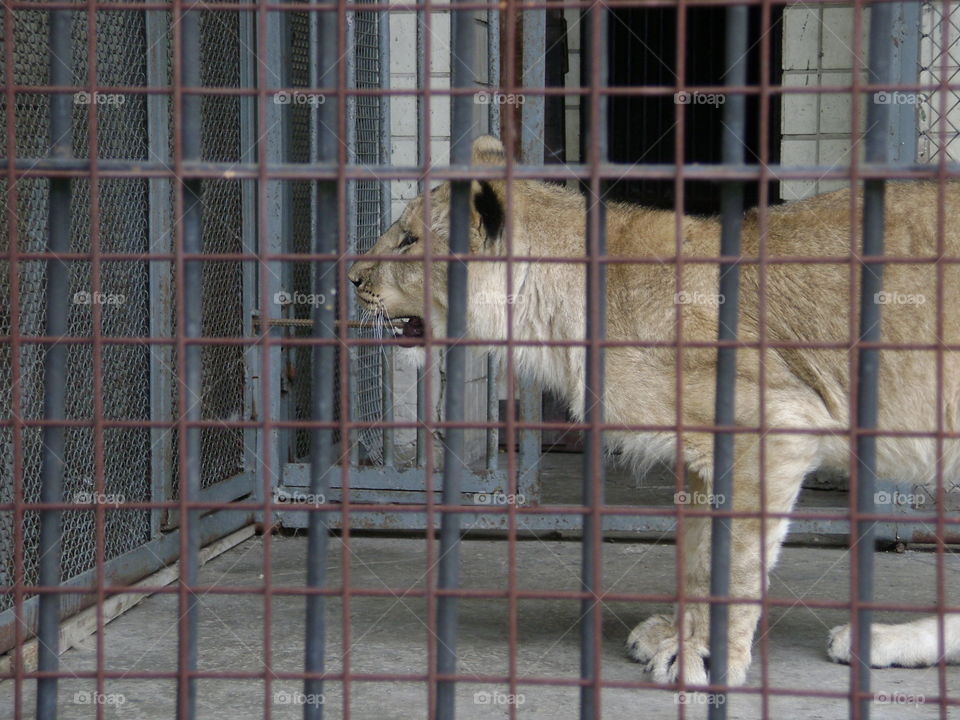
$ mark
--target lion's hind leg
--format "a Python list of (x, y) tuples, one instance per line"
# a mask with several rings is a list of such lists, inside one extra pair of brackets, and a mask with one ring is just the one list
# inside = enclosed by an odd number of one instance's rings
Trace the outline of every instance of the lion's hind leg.
[[(898, 624), (873, 624), (871, 630), (871, 667), (925, 667), (937, 664), (940, 659), (938, 620), (934, 615), (910, 622)], [(851, 642), (850, 635), (851, 625), (836, 626), (830, 631), (827, 646), (827, 654), (834, 662), (849, 663), (851, 658)], [(945, 650), (943, 655), (947, 663), (960, 663), (960, 616), (949, 615), (944, 618), (944, 636)]]

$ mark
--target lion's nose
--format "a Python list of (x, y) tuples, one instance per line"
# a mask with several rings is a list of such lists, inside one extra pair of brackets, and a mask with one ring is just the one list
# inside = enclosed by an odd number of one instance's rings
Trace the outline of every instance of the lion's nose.
[(362, 273), (358, 272), (359, 269), (355, 264), (348, 273), (348, 278), (352, 284), (356, 287), (360, 287), (363, 281), (362, 277)]

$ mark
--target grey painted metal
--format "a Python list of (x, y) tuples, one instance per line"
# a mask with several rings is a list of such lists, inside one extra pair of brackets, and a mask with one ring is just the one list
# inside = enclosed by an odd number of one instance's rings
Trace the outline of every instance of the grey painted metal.
[[(249, 346), (244, 353), (245, 368), (247, 381), (244, 388), (244, 417), (253, 420), (259, 419), (258, 403), (262, 394), (260, 386), (262, 354), (260, 346)], [(256, 182), (249, 181), (241, 183), (241, 240), (243, 251), (253, 254), (258, 252)], [(242, 328), (246, 337), (254, 337), (254, 317), (258, 312), (259, 295), (257, 291), (259, 276), (259, 264), (245, 261), (241, 266), (243, 292), (242, 297)], [(263, 449), (260, 444), (267, 441), (260, 429), (255, 427), (244, 430), (244, 469), (253, 475), (253, 499), (263, 501), (263, 486), (261, 473), (269, 471), (262, 466)], [(257, 98), (252, 96), (240, 98), (240, 115), (239, 119), (241, 162), (256, 162), (257, 144)], [(256, 86), (257, 69), (255, 53), (241, 52), (239, 77), (241, 87), (251, 88)], [(241, 47), (256, 48), (254, 17), (249, 13), (240, 13), (238, 18)], [(262, 520), (262, 512), (257, 512), (257, 521)], [(273, 485), (280, 480), (273, 475)]]
[[(584, 379), (584, 398), (597, 398), (584, 404), (584, 421), (593, 427), (585, 432), (581, 500), (584, 509), (581, 548), (581, 589), (593, 596), (582, 599), (580, 623), (580, 678), (586, 683), (580, 687), (580, 720), (590, 720), (600, 716), (600, 659), (598, 652), (602, 605), (599, 599), (602, 570), (596, 563), (602, 552), (603, 518), (592, 512), (604, 504), (605, 473), (603, 460), (602, 433), (597, 427), (604, 421), (604, 349), (598, 345), (587, 346)], [(605, 223), (606, 209), (603, 199), (603, 181), (596, 187), (591, 179), (588, 197), (596, 196), (596, 201), (587, 202), (586, 227), (586, 312), (585, 339), (589, 343), (606, 337), (606, 271), (598, 259), (606, 253)], [(584, 86), (607, 86), (608, 57), (604, 47), (597, 47), (594, 40), (607, 37), (607, 12), (605, 7), (596, 6), (586, 10), (582, 63)], [(587, 160), (598, 164), (607, 158), (607, 100), (600, 95), (582, 97), (586, 105)]]
[[(293, 251), (292, 196), (289, 182), (269, 179), (261, 190), (266, 196), (267, 236), (259, 241), (266, 246), (266, 253), (275, 254)], [(266, 80), (268, 88), (289, 87), (289, 80), (286, 60), (289, 34), (287, 13), (268, 13), (266, 24), (266, 57), (260, 61), (267, 65)], [(260, 130), (261, 141), (265, 143), (267, 159), (272, 162), (285, 162), (291, 158), (290, 115), (291, 103), (280, 103), (275, 96), (268, 96), (266, 103), (266, 127)], [(271, 418), (290, 418), (294, 416), (292, 400), (286, 370), (296, 349), (273, 345), (269, 352), (268, 369), (271, 373), (269, 406), (266, 410)], [(267, 306), (259, 308), (262, 317), (279, 318), (292, 317), (293, 306), (278, 303), (278, 293), (293, 291), (293, 263), (272, 261), (268, 265)], [(294, 430), (275, 428), (270, 429), (271, 454), (271, 466), (268, 470), (273, 478), (279, 478), (282, 463), (290, 458)], [(281, 338), (290, 334), (290, 328), (271, 327), (270, 337)]]
[[(174, 286), (171, 263), (149, 262), (150, 337), (173, 337)], [(172, 370), (175, 366), (174, 349), (172, 345), (155, 345), (150, 350), (150, 412), (152, 421), (174, 421)], [(149, 244), (150, 252), (172, 252), (173, 237), (170, 178), (154, 177), (148, 180)], [(169, 21), (166, 11), (146, 11), (145, 16), (147, 54), (146, 61), (148, 86), (163, 86), (168, 83)], [(151, 498), (160, 502), (173, 498), (172, 484), (174, 461), (173, 433), (167, 428), (151, 427)], [(169, 164), (170, 111), (168, 94), (151, 94), (146, 97), (147, 109), (148, 157)], [(166, 510), (154, 508), (151, 512), (151, 537), (157, 537), (164, 525)]]
[[(200, 510), (188, 510), (186, 518), (181, 518), (181, 531), (185, 536), (185, 557), (181, 557), (182, 582), (188, 591), (180, 597), (180, 659), (186, 658), (185, 668), (181, 662), (179, 670), (191, 673), (197, 669), (199, 601), (188, 589), (197, 583), (200, 542)], [(202, 181), (187, 179), (180, 184), (183, 212), (181, 220), (183, 252), (199, 254), (202, 250)], [(184, 261), (182, 324), (184, 335), (188, 338), (202, 337), (202, 266), (200, 260)], [(186, 87), (198, 87), (201, 83), (199, 62), (201, 43), (199, 11), (187, 9), (181, 17), (181, 84)], [(185, 445), (186, 471), (181, 479), (180, 496), (186, 502), (198, 497), (201, 486), (201, 432), (198, 426), (188, 427), (181, 441)], [(182, 95), (181, 142), (182, 157), (186, 159), (199, 159), (201, 155), (201, 98), (197, 95)], [(184, 380), (187, 398), (200, 398), (203, 391), (201, 345), (191, 344), (185, 347)], [(194, 717), (196, 705), (196, 680), (188, 675), (185, 689), (180, 686), (178, 694), (178, 713), (185, 717)], [(188, 422), (201, 420), (201, 403), (188, 401), (184, 414)]]
[[(176, 561), (179, 555), (180, 530), (164, 534), (139, 547), (124, 554), (107, 560), (103, 565), (104, 583), (108, 585), (130, 585)], [(221, 510), (203, 517), (200, 523), (200, 540), (203, 546), (252, 523), (253, 513), (248, 507), (237, 510)], [(13, 607), (0, 613), (0, 655), (14, 648), (14, 623), (19, 623), (23, 629), (23, 638), (27, 639), (37, 630), (38, 595), (24, 600), (22, 607), (22, 615), (17, 619)], [(68, 594), (61, 593), (60, 620), (66, 619), (94, 603), (97, 597), (88, 590), (96, 584), (96, 568), (92, 568), (63, 581), (61, 587), (83, 589), (88, 591)], [(199, 499), (206, 500), (208, 496), (202, 491)]]
[[(892, 10), (893, 16), (890, 41), (892, 56), (891, 60), (892, 72), (891, 82), (898, 85), (916, 85), (919, 81), (920, 2), (914, 1), (895, 3)], [(896, 164), (911, 164), (917, 161), (918, 113), (921, 106), (919, 102), (895, 103), (890, 114), (890, 122), (888, 160)]]
[[(60, 10), (49, 13), (49, 82), (52, 87), (72, 85), (72, 12)], [(41, 502), (57, 503), (63, 501), (64, 451), (65, 427), (52, 425), (44, 427), (41, 461)], [(49, 259), (46, 264), (46, 334), (56, 337), (67, 335), (70, 301), (67, 265), (58, 259)], [(47, 346), (44, 358), (44, 419), (56, 421), (66, 419), (67, 346), (60, 343)], [(61, 579), (61, 554), (62, 510), (41, 510), (40, 515), (38, 583), (42, 586), (57, 586)], [(71, 182), (66, 179), (51, 179), (49, 190), (47, 251), (55, 254), (69, 252), (71, 231)], [(38, 623), (38, 669), (42, 672), (56, 672), (59, 666), (59, 627), (61, 596), (57, 594), (41, 594), (39, 598)], [(50, 154), (55, 157), (71, 158), (73, 150), (72, 93), (53, 91), (50, 95)], [(39, 720), (53, 720), (57, 715), (57, 677), (38, 678), (36, 715)]]
[[(416, 433), (416, 466), (421, 469), (427, 465), (427, 435), (426, 418), (428, 410), (427, 406), (425, 374), (428, 370), (426, 365), (417, 368), (416, 415), (418, 425)], [(430, 462), (434, 462), (431, 457)]]
[[(522, 25), (522, 76), (521, 80), (523, 88), (541, 89), (545, 87), (546, 21), (546, 8), (523, 10)], [(545, 95), (525, 95), (522, 107), (521, 146), (521, 154), (523, 161), (534, 165), (543, 163), (545, 121), (544, 117)]]
[[(333, 13), (316, 11), (310, 14), (309, 35), (310, 56), (309, 79), (311, 87), (333, 86), (337, 79), (337, 19)], [(318, 345), (311, 348), (311, 420), (333, 421), (335, 413), (335, 379), (337, 372), (337, 353), (334, 345)], [(338, 209), (337, 184), (332, 181), (316, 181), (312, 186), (310, 196), (313, 251), (317, 253), (334, 253), (337, 248)], [(309, 477), (309, 491), (315, 501), (326, 501), (331, 476), (339, 479), (333, 430), (319, 429), (311, 430)], [(310, 164), (337, 162), (338, 140), (335, 131), (339, 111), (337, 98), (328, 98), (326, 102), (312, 107), (310, 115)], [(314, 291), (323, 295), (325, 302), (313, 308), (313, 337), (327, 339), (335, 337), (338, 292), (336, 263), (320, 262), (315, 265)], [(325, 587), (329, 537), (329, 512), (313, 511), (308, 514), (307, 587), (318, 588)], [(323, 596), (308, 595), (306, 599), (305, 673), (324, 673), (326, 632), (325, 617), (326, 600)], [(304, 694), (323, 697), (324, 681), (315, 677), (304, 680)], [(305, 703), (304, 720), (323, 718), (323, 703)]]
[[(207, 486), (199, 491), (199, 498), (205, 502), (217, 502), (228, 503), (244, 498), (248, 498), (252, 501), (257, 500), (260, 493), (254, 493), (259, 489), (257, 485), (258, 478), (254, 470), (245, 471), (230, 478)], [(179, 510), (175, 508), (170, 510), (164, 529), (169, 530), (179, 527)]]
[[(523, 71), (522, 80), (524, 87), (543, 88), (545, 84), (545, 9), (539, 10), (525, 10), (523, 20)], [(533, 166), (542, 166), (544, 158), (543, 134), (544, 130), (544, 96), (526, 96), (522, 109), (521, 144), (520, 151), (522, 163)], [(518, 452), (518, 476), (535, 483), (538, 476), (543, 433), (535, 428), (519, 431)], [(542, 421), (542, 388), (539, 383), (527, 378), (517, 382), (518, 390), (518, 414), (521, 422), (535, 424)]]
[[(496, 423), (499, 419), (499, 397), (497, 379), (499, 362), (496, 352), (489, 352), (486, 356), (486, 388), (487, 392), (486, 403), (486, 421)], [(498, 466), (499, 433), (497, 428), (491, 427), (486, 430), (485, 437), (486, 444), (485, 453), (485, 462), (487, 470), (496, 470)]]
[[(499, 89), (501, 69), (500, 56), (501, 47), (500, 36), (500, 11), (494, 5), (487, 10), (487, 44), (488, 84), (493, 89)], [(497, 137), (501, 136), (501, 105), (495, 101), (488, 104), (488, 133)]]
[[(500, 80), (500, 11), (492, 6), (487, 11), (486, 19), (487, 27), (487, 85), (493, 90), (499, 89)], [(493, 352), (487, 354), (486, 382), (487, 386), (487, 421), (494, 422), (499, 420), (499, 390), (497, 380), (499, 365), (497, 354)], [(488, 470), (496, 470), (498, 462), (499, 434), (497, 428), (489, 428), (486, 432), (486, 466)], [(500, 103), (490, 102), (488, 106), (488, 133), (496, 137), (500, 137)]]
[[(725, 84), (731, 86), (746, 85), (748, 10), (747, 6), (731, 6), (726, 9)], [(728, 517), (714, 516), (711, 521), (711, 560), (710, 594), (716, 598), (730, 595), (730, 558), (733, 521)], [(733, 506), (734, 434), (716, 433), (714, 439), (713, 478), (713, 508), (729, 512)], [(715, 423), (719, 426), (735, 425), (736, 347), (720, 347), (717, 352)], [(721, 187), (721, 256), (736, 256), (740, 254), (743, 189), (740, 182), (728, 182)], [(710, 606), (709, 619), (710, 677), (713, 684), (724, 685), (727, 681), (729, 604), (713, 602)], [(727, 163), (742, 163), (745, 132), (745, 95), (736, 93), (727, 97), (724, 106), (722, 137), (722, 162)], [(719, 309), (718, 340), (736, 340), (739, 302), (739, 266), (735, 263), (722, 263), (720, 267), (719, 293), (724, 300)], [(717, 701), (709, 704), (708, 717), (712, 720), (727, 718), (726, 692), (719, 692)]]
[[(871, 8), (868, 73), (871, 83), (888, 84), (893, 80), (894, 8), (887, 3), (876, 3)], [(879, 350), (859, 348), (858, 359), (856, 429), (874, 429), (877, 425), (877, 393), (879, 370)], [(876, 297), (882, 290), (883, 264), (870, 262), (862, 264), (859, 339), (874, 343), (881, 339), (880, 313), (881, 306)], [(864, 186), (863, 231), (863, 255), (882, 256), (883, 250), (885, 180), (866, 180)], [(852, 619), (856, 640), (851, 649), (851, 687), (853, 692), (867, 693), (870, 688), (870, 667), (872, 610), (859, 605)], [(861, 513), (875, 513), (876, 455), (876, 436), (858, 434), (856, 443), (855, 478), (857, 511)], [(856, 522), (856, 542), (850, 546), (856, 561), (857, 580), (855, 588), (855, 602), (869, 602), (873, 600), (875, 521), (861, 519)], [(867, 107), (866, 158), (868, 162), (884, 163), (888, 161), (890, 104), (873, 101)], [(851, 699), (850, 717), (866, 720), (870, 717), (871, 699), (862, 697)]]
[[(674, 515), (616, 515), (603, 516), (603, 533), (620, 532), (628, 534), (631, 540), (666, 540), (677, 528)], [(838, 545), (847, 544), (850, 523), (846, 518), (846, 509), (837, 509), (835, 518), (795, 520), (791, 522), (788, 541), (793, 543)], [(351, 506), (351, 530), (391, 531), (396, 530), (422, 532), (427, 528), (425, 512), (366, 510), (360, 504)], [(548, 533), (557, 532), (579, 534), (583, 530), (582, 515), (577, 513), (518, 513), (518, 532)], [(281, 486), (276, 497), (291, 500), (289, 506), (277, 511), (274, 516), (287, 529), (307, 528), (308, 512), (298, 508), (295, 501), (304, 494), (301, 488), (285, 488)], [(460, 513), (463, 532), (486, 530), (507, 533), (507, 517), (505, 513), (468, 513)], [(875, 528), (877, 541), (928, 544), (932, 542), (929, 533), (905, 531), (905, 526), (898, 523), (880, 522)], [(351, 489), (351, 502), (383, 502), (386, 497), (390, 502), (423, 504), (426, 500), (424, 493), (366, 491)], [(331, 529), (341, 528), (340, 513), (332, 510), (327, 524)], [(329, 498), (333, 503), (339, 500), (338, 490), (331, 488)], [(464, 504), (472, 504), (473, 498), (468, 494), (463, 494)], [(437, 522), (434, 529), (440, 529)]]
[[(354, 4), (353, 0), (348, 0), (345, 20), (346, 30), (346, 48), (345, 55), (347, 88), (356, 89), (356, 18), (353, 10)], [(345, 99), (346, 122), (346, 141), (347, 163), (352, 166), (357, 164), (357, 151), (356, 147), (357, 129), (356, 96), (350, 96)], [(357, 253), (357, 181), (348, 181), (346, 202), (347, 222), (347, 248), (350, 253)], [(350, 348), (344, 351), (348, 353), (351, 370), (349, 377), (349, 414), (352, 421), (357, 420), (355, 401), (358, 397), (358, 386), (356, 374), (358, 348)], [(353, 469), (359, 466), (361, 446), (357, 430), (351, 430), (348, 437), (340, 439), (348, 444), (350, 465)], [(351, 293), (348, 296), (348, 316), (354, 319), (357, 315), (355, 294)]]
[[(474, 12), (459, 10), (456, 1), (451, 4), (451, 88), (469, 88), (475, 84), (474, 71), (470, 64), (475, 56)], [(457, 669), (458, 599), (448, 595), (437, 598), (437, 631), (436, 664), (438, 675), (454, 675)], [(440, 589), (457, 589), (459, 584), (460, 540), (461, 518), (459, 514), (442, 512), (441, 521), (437, 584)], [(465, 433), (464, 428), (447, 428), (444, 439), (443, 504), (451, 505), (459, 504), (463, 477), (468, 470), (464, 461)], [(445, 352), (446, 382), (445, 419), (450, 422), (465, 421), (466, 347), (452, 344)], [(451, 254), (465, 254), (469, 252), (470, 201), (471, 186), (469, 180), (450, 184), (449, 238)], [(451, 137), (450, 158), (453, 163), (470, 162), (474, 106), (472, 97), (466, 94), (451, 96)], [(456, 339), (466, 336), (467, 270), (464, 262), (451, 262), (447, 264), (448, 288), (447, 337)], [(441, 720), (452, 720), (455, 716), (455, 682), (439, 679), (436, 689), (436, 716)]]
[[(372, 490), (385, 489), (395, 491), (424, 491), (424, 479), (422, 468), (394, 468), (383, 466), (353, 468), (350, 474), (350, 488)], [(506, 474), (500, 470), (494, 470), (475, 473), (469, 472), (464, 475), (461, 482), (463, 492), (482, 493), (508, 492)], [(284, 487), (303, 488), (309, 485), (310, 463), (290, 463), (285, 465), (283, 471)], [(340, 476), (336, 475), (330, 478), (330, 488), (340, 488), (342, 482)], [(442, 482), (442, 473), (434, 473), (436, 487), (440, 487)]]
[[(383, 401), (383, 420), (388, 423), (394, 420), (394, 398), (395, 348), (390, 346), (383, 349), (384, 355), (382, 365)], [(380, 87), (386, 91), (391, 87), (390, 71), (391, 69), (389, 12), (381, 11), (378, 15), (380, 66)], [(389, 165), (392, 159), (391, 124), (391, 96), (385, 95), (379, 98), (379, 162), (384, 165)], [(382, 179), (379, 184), (380, 192), (380, 233), (386, 232), (392, 223), (392, 210), (391, 183), (389, 179)], [(395, 465), (395, 429), (388, 427), (383, 430), (383, 464), (388, 467)]]

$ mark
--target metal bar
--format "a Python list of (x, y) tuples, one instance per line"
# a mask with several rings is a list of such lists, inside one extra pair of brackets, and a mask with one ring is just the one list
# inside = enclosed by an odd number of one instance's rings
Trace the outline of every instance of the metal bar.
[[(328, 74), (337, 67), (337, 20), (328, 12), (315, 11), (310, 14), (310, 85), (314, 87), (329, 81)], [(311, 186), (311, 216), (314, 251), (322, 253), (333, 253), (337, 251), (338, 205), (336, 182), (318, 181)], [(327, 344), (311, 347), (311, 418), (333, 422), (335, 413), (334, 374), (329, 371), (337, 365), (336, 346)], [(336, 338), (337, 286), (336, 262), (329, 261), (316, 264), (314, 292), (321, 293), (326, 301), (313, 307), (313, 338)], [(311, 107), (310, 162), (334, 162), (338, 155), (338, 139), (334, 131), (337, 121), (339, 97)], [(337, 463), (333, 429), (315, 429), (311, 431), (310, 490), (314, 500), (325, 502), (329, 492), (329, 476), (336, 468)], [(329, 512), (314, 511), (308, 514), (307, 588), (323, 588), (326, 583), (327, 556), (329, 551)], [(305, 672), (319, 674), (325, 672), (326, 602), (322, 595), (308, 595), (306, 601)], [(304, 693), (307, 698), (322, 698), (324, 690), (322, 676), (304, 679)], [(304, 703), (304, 720), (320, 720), (323, 716), (323, 703)]]
[(427, 465), (427, 432), (426, 420), (428, 409), (426, 394), (426, 375), (429, 371), (428, 364), (417, 368), (416, 416), (417, 420), (416, 443), (416, 466), (421, 469)]
[[(917, 86), (919, 78), (920, 2), (913, 0), (897, 3), (892, 10), (892, 53), (891, 64), (892, 74), (891, 81), (898, 85)], [(889, 136), (888, 161), (899, 165), (916, 163), (917, 159), (917, 142), (918, 136), (917, 103), (898, 103), (890, 117), (891, 125)]]
[(583, 534), (581, 553), (581, 588), (591, 595), (581, 601), (580, 636), (580, 678), (585, 682), (580, 691), (580, 719), (585, 720), (601, 717), (601, 668), (602, 612), (600, 597), (602, 590), (602, 556), (603, 520), (600, 510), (604, 503), (603, 436), (599, 426), (604, 417), (604, 350), (598, 343), (606, 335), (606, 269), (598, 260), (605, 252), (606, 207), (603, 198), (603, 184), (597, 173), (599, 165), (607, 156), (607, 102), (596, 91), (607, 83), (607, 16), (605, 6), (593, 6), (587, 12), (582, 59), (585, 84), (590, 88), (590, 95), (586, 97), (586, 158), (592, 172), (587, 189), (586, 252), (587, 259), (585, 291), (586, 313), (585, 337), (587, 341), (583, 417), (591, 427), (586, 433), (582, 482)]
[[(380, 89), (386, 91), (390, 90), (391, 82), (390, 29), (390, 12), (380, 11), (378, 15)], [(395, 348), (386, 346), (383, 350), (382, 373), (383, 395), (383, 419), (390, 424), (394, 419), (394, 398)], [(392, 157), (391, 128), (391, 99), (389, 95), (383, 95), (378, 98), (379, 106), (379, 163), (390, 166)], [(391, 184), (389, 179), (381, 179), (379, 183), (380, 195), (380, 233), (386, 232), (392, 223), (392, 207)], [(383, 462), (386, 467), (393, 467), (395, 463), (395, 445), (396, 429), (385, 426), (382, 436), (383, 452)]]
[[(487, 392), (486, 403), (486, 418), (489, 423), (496, 423), (499, 419), (499, 396), (497, 379), (499, 363), (496, 353), (490, 351), (486, 356), (486, 388)], [(497, 471), (499, 459), (499, 433), (496, 427), (488, 427), (485, 436), (486, 444), (485, 455), (486, 467), (488, 471)]]
[[(73, 62), (72, 23), (73, 13), (60, 10), (49, 13), (49, 84), (54, 87), (72, 84)], [(69, 279), (66, 264), (52, 257), (46, 264), (46, 334), (62, 337), (68, 333), (69, 301)], [(50, 425), (44, 428), (41, 461), (41, 502), (59, 502), (63, 500), (64, 448), (64, 426)], [(47, 348), (44, 360), (44, 418), (55, 421), (66, 419), (67, 346), (62, 343)], [(38, 581), (41, 586), (58, 586), (61, 579), (61, 542), (62, 512), (58, 510), (40, 511), (39, 560)], [(59, 641), (60, 595), (40, 593), (38, 615), (38, 669), (42, 672), (57, 672), (59, 665)], [(47, 248), (53, 254), (69, 251), (71, 226), (71, 184), (69, 180), (51, 179), (49, 191)], [(70, 158), (73, 152), (72, 96), (65, 92), (51, 92), (49, 105), (51, 156)], [(57, 715), (57, 695), (58, 677), (38, 678), (36, 714), (37, 720), (53, 720)]]
[[(170, 338), (173, 334), (173, 285), (172, 268), (169, 262), (155, 261), (149, 263), (150, 303), (150, 336)], [(174, 421), (172, 370), (175, 366), (173, 346), (161, 345), (150, 350), (150, 411), (152, 420)], [(170, 178), (156, 177), (148, 180), (149, 226), (149, 251), (171, 252), (173, 239)], [(146, 61), (148, 85), (161, 86), (168, 82), (169, 18), (166, 12), (150, 11), (145, 13), (146, 42), (148, 50)], [(167, 428), (151, 428), (151, 500), (168, 500), (173, 498), (172, 482), (174, 462), (172, 433)], [(147, 128), (150, 157), (169, 164), (169, 98), (166, 94), (147, 95)], [(160, 508), (151, 511), (151, 537), (158, 537), (163, 527), (166, 512)]]
[[(487, 46), (488, 84), (493, 89), (498, 89), (500, 85), (501, 64), (500, 59), (501, 46), (500, 39), (500, 10), (492, 5), (487, 10), (486, 20), (487, 24)], [(501, 115), (499, 102), (491, 102), (488, 106), (488, 133), (499, 138), (501, 134)]]
[[(726, 11), (725, 65), (727, 82), (731, 85), (745, 84), (746, 80), (748, 9), (744, 6), (730, 6)], [(730, 592), (730, 564), (732, 521), (728, 518), (715, 516), (711, 522), (711, 595), (717, 597), (728, 596)], [(713, 480), (713, 507), (719, 510), (732, 510), (733, 499), (734, 434), (717, 432), (714, 439)], [(736, 347), (720, 347), (717, 353), (715, 423), (719, 426), (735, 425)], [(743, 202), (743, 188), (741, 183), (730, 182), (721, 187), (721, 255), (734, 256), (739, 255)], [(710, 671), (712, 685), (726, 685), (727, 677), (729, 604), (713, 602), (710, 606)], [(720, 264), (719, 294), (725, 300), (719, 307), (718, 340), (736, 340), (739, 303), (739, 267), (735, 262)], [(722, 159), (725, 164), (743, 162), (745, 127), (745, 96), (734, 94), (725, 101), (722, 134)], [(717, 701), (709, 704), (708, 716), (713, 720), (721, 720), (727, 716), (726, 694), (721, 690)], [(759, 468), (761, 484), (763, 468)]]
[[(851, 717), (866, 720), (870, 717), (871, 699), (862, 695), (870, 689), (870, 667), (872, 610), (860, 604), (873, 600), (874, 569), (875, 521), (855, 516), (856, 540), (852, 545), (856, 566), (856, 581), (852, 606), (855, 610), (852, 630), (855, 637), (851, 651)], [(875, 3), (871, 7), (868, 71), (872, 81), (888, 83), (893, 81), (894, 6), (884, 3)], [(872, 348), (859, 348), (857, 355), (857, 403), (854, 427), (858, 429), (876, 429), (878, 413), (879, 350)], [(861, 273), (859, 341), (879, 341), (881, 337), (879, 294), (882, 290), (883, 263), (879, 262), (864, 262)], [(856, 459), (852, 483), (855, 487), (857, 513), (875, 513), (876, 453), (876, 435), (857, 434)], [(871, 179), (864, 182), (863, 231), (863, 255), (881, 256), (883, 251), (885, 180)], [(867, 106), (866, 154), (867, 162), (884, 163), (888, 160), (890, 117), (889, 104), (874, 101)]]
[[(451, 6), (451, 86), (459, 89), (474, 85), (474, 70), (469, 64), (476, 55), (473, 12), (458, 11), (455, 2)], [(456, 597), (440, 596), (437, 602), (437, 673), (441, 675), (455, 674), (457, 666), (458, 604)], [(455, 513), (441, 512), (441, 522), (437, 586), (441, 589), (456, 589), (459, 584), (459, 552), (461, 517)], [(446, 430), (444, 444), (443, 505), (459, 505), (462, 480), (467, 470), (463, 458), (465, 454), (465, 429)], [(446, 387), (445, 420), (464, 421), (465, 415), (466, 347), (454, 345), (446, 349)], [(470, 200), (471, 186), (469, 182), (455, 182), (450, 185), (449, 236), (451, 254), (467, 254), (469, 250)], [(447, 338), (460, 338), (466, 336), (467, 268), (465, 262), (449, 262), (448, 269)], [(451, 162), (466, 163), (470, 161), (473, 130), (473, 98), (467, 94), (451, 97)], [(439, 680), (436, 686), (437, 718), (451, 720), (455, 717), (455, 681)]]
[[(354, 253), (358, 251), (358, 220), (357, 181), (347, 181), (346, 215), (348, 252)], [(346, 50), (345, 54), (346, 70), (346, 87), (352, 89), (356, 87), (356, 43), (355, 12), (350, 9), (346, 13)], [(353, 166), (357, 165), (357, 109), (356, 96), (348, 96), (345, 100), (346, 124), (346, 149), (348, 165)], [(359, 348), (349, 348), (348, 352), (350, 367), (348, 391), (351, 399), (357, 400), (360, 396), (356, 373), (353, 369), (358, 366)], [(360, 433), (352, 431), (340, 441), (347, 443), (349, 452), (349, 463), (352, 468), (358, 467), (361, 459)], [(356, 297), (352, 292), (347, 294), (348, 317), (352, 319), (357, 317)], [(356, 420), (356, 406), (360, 403), (350, 402), (350, 421)], [(355, 0), (348, 0), (347, 7), (352, 8)]]
[[(178, 266), (180, 282), (177, 287), (179, 320), (177, 328), (179, 369), (184, 373), (179, 396), (182, 421), (180, 425), (180, 518), (181, 522), (180, 559), (182, 568), (179, 598), (178, 717), (193, 718), (196, 710), (196, 679), (189, 674), (197, 669), (198, 649), (199, 602), (190, 587), (197, 584), (200, 541), (200, 511), (187, 507), (187, 502), (197, 497), (201, 486), (201, 432), (199, 427), (185, 425), (184, 421), (195, 421), (201, 419), (201, 404), (195, 400), (202, 397), (202, 347), (197, 344), (185, 344), (184, 339), (202, 337), (202, 266), (199, 260), (184, 261), (181, 256)], [(179, 117), (179, 138), (175, 137), (175, 165), (184, 159), (199, 159), (201, 155), (201, 96), (179, 93), (183, 86), (201, 85), (199, 62), (201, 44), (200, 13), (175, 4), (174, 43), (174, 115)], [(177, 250), (182, 253), (200, 253), (202, 249), (202, 191), (201, 180), (183, 180), (179, 187), (180, 229)]]
[[(523, 91), (527, 88), (536, 89), (545, 87), (546, 21), (546, 8), (522, 10), (522, 81)], [(533, 165), (542, 164), (544, 155), (544, 135), (545, 121), (544, 117), (545, 99), (543, 94), (533, 93), (526, 97), (522, 106), (521, 145), (521, 155), (523, 162)]]

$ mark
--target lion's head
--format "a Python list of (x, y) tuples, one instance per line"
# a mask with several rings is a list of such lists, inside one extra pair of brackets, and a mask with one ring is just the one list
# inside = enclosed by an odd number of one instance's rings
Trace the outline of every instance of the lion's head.
[[(394, 320), (404, 320), (402, 334), (413, 345), (424, 335), (424, 257), (425, 194), (411, 201), (398, 220), (378, 240), (367, 254), (383, 256), (396, 256), (399, 260), (357, 260), (347, 275), (355, 287), (361, 307)], [(503, 255), (504, 186), (502, 181), (472, 181), (470, 202), (469, 249), (471, 254)], [(430, 256), (449, 255), (449, 227), (450, 183), (446, 182), (429, 191), (430, 217)], [(443, 335), (447, 311), (447, 261), (438, 261), (431, 264), (431, 319), (435, 334)], [(482, 136), (473, 143), (472, 160), (474, 165), (501, 165), (505, 163), (504, 149), (499, 140), (490, 136)]]

